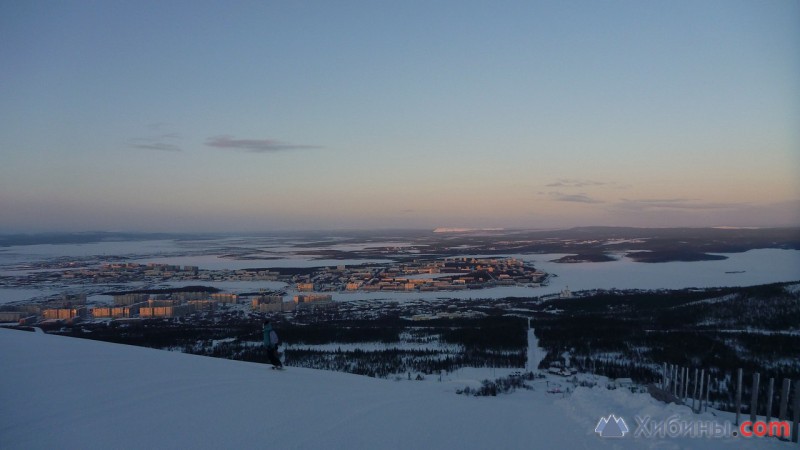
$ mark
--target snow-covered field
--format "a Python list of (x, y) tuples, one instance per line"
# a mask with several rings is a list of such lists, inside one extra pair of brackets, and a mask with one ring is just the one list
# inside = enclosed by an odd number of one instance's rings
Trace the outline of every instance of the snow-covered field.
[[(672, 448), (737, 449), (772, 448), (794, 449), (798, 446), (769, 438), (634, 438), (635, 415), (648, 415), (659, 421), (674, 415), (681, 419), (726, 420), (728, 416), (692, 415), (686, 407), (660, 404), (648, 396), (621, 390), (579, 388), (569, 396), (547, 394), (543, 381), (536, 383), (536, 390), (479, 398), (455, 394), (455, 389), (478, 382), (487, 371), (462, 369), (441, 382), (431, 375), (426, 381), (396, 381), (292, 367), (280, 373), (262, 365), (42, 334), (0, 329), (3, 366), (0, 394), (0, 446), (4, 449), (73, 448), (77, 449), (108, 448), (322, 448), (373, 449), (396, 448), (510, 449)], [(622, 439), (601, 438), (593, 431), (600, 417), (613, 413), (624, 417), (632, 431)]]
[(535, 330), (530, 327), (527, 331), (528, 348), (527, 349), (527, 359), (526, 370), (531, 371), (535, 370), (546, 356), (547, 352), (538, 345), (539, 341), (535, 334)]

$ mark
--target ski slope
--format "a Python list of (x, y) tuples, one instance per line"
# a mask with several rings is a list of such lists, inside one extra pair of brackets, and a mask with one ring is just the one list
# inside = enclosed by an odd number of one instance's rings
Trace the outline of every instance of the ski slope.
[[(478, 398), (453, 393), (470, 380), (439, 382), (432, 375), (427, 381), (385, 380), (339, 373), (289, 367), (286, 371), (273, 371), (263, 365), (28, 332), (0, 329), (3, 366), (0, 384), (0, 449), (72, 448), (77, 449), (207, 448), (392, 449), (441, 448), (450, 449), (609, 448), (698, 448), (711, 449), (798, 448), (773, 438), (677, 439), (633, 439), (634, 414), (694, 416), (684, 407), (662, 405), (646, 395), (617, 390), (579, 388), (570, 396), (547, 394), (542, 382), (534, 391), (518, 391), (513, 394)], [(626, 417), (632, 434), (622, 439), (601, 439), (593, 430), (600, 417), (612, 413)]]

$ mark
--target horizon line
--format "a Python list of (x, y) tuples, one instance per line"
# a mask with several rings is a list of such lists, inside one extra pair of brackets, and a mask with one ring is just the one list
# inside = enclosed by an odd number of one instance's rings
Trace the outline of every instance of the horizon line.
[(645, 230), (649, 229), (658, 230), (681, 229), (751, 230), (800, 229), (800, 224), (796, 225), (758, 226), (732, 226), (728, 225), (710, 226), (640, 226), (618, 225), (581, 225), (554, 227), (411, 227), (334, 228), (256, 230), (227, 231), (217, 230), (195, 231), (183, 231), (173, 230), (169, 231), (123, 230), (71, 230), (25, 231), (0, 231), (0, 236), (27, 235), (31, 236), (40, 235), (123, 234), (152, 235), (231, 235), (325, 233), (343, 232), (347, 233), (362, 232), (428, 232), (434, 234), (458, 234), (502, 232), (535, 232), (562, 231), (591, 228), (598, 229), (632, 229)]

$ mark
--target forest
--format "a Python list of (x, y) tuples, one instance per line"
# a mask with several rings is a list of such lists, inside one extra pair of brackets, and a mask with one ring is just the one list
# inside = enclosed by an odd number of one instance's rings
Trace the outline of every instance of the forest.
[[(526, 367), (528, 319), (546, 355), (538, 369), (547, 369), (552, 363), (569, 364), (579, 371), (615, 378), (628, 377), (641, 384), (660, 382), (663, 363), (701, 369), (712, 375), (712, 400), (726, 408), (733, 400), (731, 388), (735, 371), (741, 367), (749, 378), (757, 371), (763, 379), (800, 379), (800, 290), (796, 283), (779, 283), (752, 287), (647, 291), (593, 291), (562, 299), (521, 298), (443, 301), (418, 303), (341, 303), (332, 309), (269, 315), (282, 341), (281, 352), (286, 365), (340, 371), (376, 377), (428, 376), (467, 367), (494, 367), (521, 368)], [(262, 344), (262, 322), (266, 316), (237, 307), (227, 307), (174, 319), (85, 322), (48, 331), (79, 337), (186, 352), (194, 354), (264, 363), (268, 360)], [(429, 320), (411, 320), (423, 310)]]
[[(567, 352), (579, 370), (597, 373), (611, 377), (630, 377), (641, 383), (658, 382), (661, 378), (661, 368), (663, 363), (704, 370), (712, 375), (712, 399), (724, 404), (733, 404), (732, 387), (735, 371), (741, 367), (748, 378), (757, 371), (763, 379), (800, 379), (800, 295), (795, 284), (780, 283), (753, 287), (649, 292), (604, 292), (584, 298), (553, 300), (546, 308), (559, 314), (537, 314), (535, 321), (539, 345), (548, 350), (543, 366), (563, 359), (562, 355)], [(749, 384), (745, 381), (745, 394), (749, 395)]]

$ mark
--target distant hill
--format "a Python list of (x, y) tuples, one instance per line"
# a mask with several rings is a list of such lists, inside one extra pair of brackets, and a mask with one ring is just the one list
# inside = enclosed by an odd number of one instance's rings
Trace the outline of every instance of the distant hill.
[(183, 235), (160, 233), (128, 233), (106, 232), (82, 232), (80, 233), (46, 233), (24, 234), (14, 234), (0, 235), (0, 247), (31, 245), (54, 244), (81, 244), (112, 241), (134, 241), (149, 240), (174, 239)]

